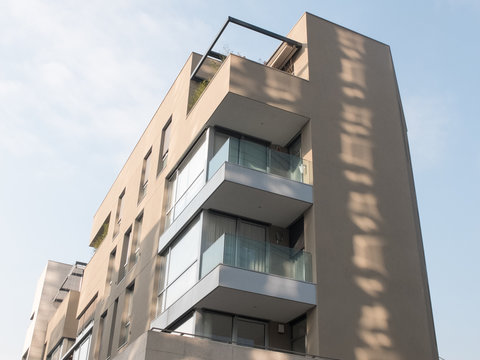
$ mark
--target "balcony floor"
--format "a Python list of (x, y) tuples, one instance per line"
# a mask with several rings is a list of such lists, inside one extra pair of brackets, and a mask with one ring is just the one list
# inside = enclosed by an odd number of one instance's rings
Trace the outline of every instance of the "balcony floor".
[(152, 323), (152, 327), (167, 328), (192, 308), (202, 308), (231, 313), (239, 315), (276, 321), (283, 323), (288, 322), (303, 314), (308, 310), (316, 305), (316, 295), (315, 284), (290, 279), (273, 275), (222, 265), (218, 265), (157, 318)]

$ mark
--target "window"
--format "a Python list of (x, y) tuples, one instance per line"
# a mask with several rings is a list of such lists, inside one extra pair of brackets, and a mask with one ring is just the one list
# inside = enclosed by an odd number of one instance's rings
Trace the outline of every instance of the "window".
[(143, 216), (143, 211), (136, 219), (133, 231), (132, 242), (131, 247), (130, 245), (129, 256), (130, 260), (129, 265), (129, 269), (131, 269), (138, 261), (140, 253), (140, 241), (142, 228)]
[(63, 340), (63, 338), (57, 345), (51, 353), (47, 356), (47, 360), (60, 360), (62, 356)]
[(290, 248), (292, 248), (298, 251), (303, 250), (305, 247), (304, 230), (304, 218), (302, 217), (296, 221), (291, 225), (290, 225), (288, 229), (289, 231), (289, 242)]
[(157, 312), (162, 312), (177, 300), (196, 283), (198, 277), (197, 262), (201, 238), (201, 222), (198, 216), (164, 254), (164, 265), (161, 274), (159, 284), (159, 293), (157, 307)]
[(128, 341), (130, 333), (131, 318), (132, 314), (133, 305), (133, 301), (134, 283), (133, 283), (126, 289), (124, 307), (122, 315), (122, 320), (120, 330), (119, 347), (125, 345)]
[(74, 352), (73, 356), (73, 360), (87, 360), (89, 356), (90, 345), (91, 339), (91, 332), (82, 342)]
[(267, 324), (263, 322), (247, 319), (239, 317), (235, 318), (234, 331), (234, 340), (237, 344), (251, 346), (257, 346), (264, 347), (266, 344), (266, 328)]
[(128, 269), (127, 270), (129, 259), (128, 254), (130, 254), (131, 238), (131, 236), (132, 228), (130, 227), (125, 234), (124, 237), (122, 248), (120, 269), (119, 270), (118, 282), (119, 282), (124, 278), (126, 273)]
[(143, 162), (141, 178), (139, 192), (139, 197), (138, 201), (140, 202), (144, 197), (146, 194), (147, 187), (148, 183), (149, 173), (150, 168), (151, 148), (150, 149), (145, 156)]
[(123, 203), (123, 198), (125, 194), (125, 189), (124, 189), (118, 198), (116, 215), (115, 220), (115, 224), (113, 236), (114, 237), (118, 234), (121, 222), (122, 217)]
[(179, 215), (195, 196), (205, 183), (205, 171), (207, 156), (207, 152), (206, 135), (204, 134), (197, 142), (182, 162), (178, 168), (169, 180), (168, 187), (168, 201), (166, 215), (166, 221), (167, 227)]
[(263, 347), (267, 346), (267, 330), (268, 324), (266, 322), (238, 316), (210, 311), (203, 311), (201, 318), (201, 335), (218, 341), (231, 342), (248, 346)]
[(118, 302), (118, 298), (117, 298), (114, 303), (114, 305), (111, 323), (109, 339), (107, 353), (107, 359), (111, 357), (112, 351), (112, 347), (114, 334), (116, 318), (117, 316)]
[(167, 122), (162, 131), (162, 136), (161, 140), (160, 153), (158, 166), (157, 175), (165, 168), (167, 161), (169, 149), (170, 137), (172, 117), (170, 117), (170, 118)]
[(105, 322), (107, 314), (107, 310), (101, 315), (100, 319), (98, 332), (96, 344), (96, 355), (98, 359), (101, 355), (101, 352), (103, 347), (102, 345), (104, 337), (105, 327)]
[(291, 350), (296, 352), (305, 353), (306, 351), (306, 317), (302, 315), (302, 317), (292, 322), (291, 325), (292, 330), (291, 334)]
[(229, 315), (213, 312), (208, 311), (204, 311), (202, 315), (202, 335), (209, 338), (219, 341), (228, 342), (232, 341), (233, 317)]
[(108, 285), (112, 285), (113, 275), (114, 266), (116, 254), (116, 247), (110, 254), (109, 259), (107, 272), (106, 283)]

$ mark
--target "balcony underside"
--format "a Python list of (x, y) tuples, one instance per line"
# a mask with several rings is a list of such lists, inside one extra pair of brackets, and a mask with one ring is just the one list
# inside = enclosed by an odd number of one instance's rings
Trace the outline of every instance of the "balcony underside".
[(269, 141), (274, 144), (285, 146), (303, 127), (309, 120), (309, 114), (305, 112), (307, 99), (306, 95), (309, 90), (308, 81), (276, 69), (230, 54), (222, 64), (192, 109), (188, 116), (189, 121), (193, 124), (201, 124), (206, 127), (216, 125)]
[(290, 321), (303, 314), (311, 308), (316, 305), (315, 285), (313, 284), (272, 275), (223, 265), (219, 265), (202, 279), (156, 319), (152, 323), (151, 327), (167, 328), (192, 308), (202, 308), (269, 320), (285, 323)]
[(184, 210), (165, 231), (160, 237), (158, 251), (162, 252), (189, 222), (200, 209), (210, 209), (247, 218), (285, 228), (305, 212), (311, 205), (313, 201), (313, 195), (312, 186), (273, 175), (229, 163), (224, 163)]
[(208, 126), (218, 126), (229, 129), (258, 138), (266, 140), (274, 144), (285, 145), (298, 133), (308, 121), (308, 118), (298, 114), (293, 113), (271, 105), (229, 92), (215, 110), (208, 122)]
[(257, 171), (226, 163), (224, 170), (224, 179), (205, 203), (203, 208), (217, 210), (286, 228), (311, 205), (311, 186)]

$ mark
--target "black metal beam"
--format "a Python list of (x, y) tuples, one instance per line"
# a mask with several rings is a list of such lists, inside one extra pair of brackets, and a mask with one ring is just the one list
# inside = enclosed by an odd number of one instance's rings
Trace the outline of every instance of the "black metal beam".
[(228, 18), (229, 21), (238, 25), (249, 29), (263, 34), (277, 39), (281, 41), (285, 42), (292, 46), (294, 46), (298, 48), (301, 48), (302, 44), (296, 41), (270, 31), (254, 25), (235, 18), (231, 17)]
[(260, 33), (265, 35), (276, 39), (286, 43), (297, 48), (298, 49), (302, 47), (302, 44), (296, 41), (262, 28), (254, 25), (235, 18), (229, 16), (227, 20), (215, 38), (213, 42), (201, 59), (193, 71), (191, 75), (191, 80), (195, 79), (197, 80), (199, 79), (196, 74), (208, 56), (211, 56), (217, 58), (223, 57), (224, 56), (214, 51), (213, 52), (213, 48), (220, 37), (229, 23), (231, 22), (235, 24)]
[(213, 48), (225, 29), (230, 21), (230, 19), (227, 19), (227, 20), (216, 37), (211, 45), (201, 59), (194, 70), (191, 75), (191, 79), (194, 79), (196, 76), (196, 74), (200, 68), (210, 52), (211, 52)]

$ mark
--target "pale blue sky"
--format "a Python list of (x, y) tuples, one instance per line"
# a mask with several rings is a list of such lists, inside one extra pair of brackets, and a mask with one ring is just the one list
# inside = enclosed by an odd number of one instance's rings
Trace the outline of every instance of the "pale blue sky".
[(183, 1), (89, 1), (1, 0), (0, 6), (0, 223), (4, 253), (1, 269), (4, 281), (0, 307), (5, 325), (0, 331), (2, 359), (19, 359), (31, 308), (36, 281), (48, 259), (69, 262), (80, 260), (88, 261), (92, 253), (88, 246), (92, 216), (191, 51), (204, 52), (226, 19), (230, 15), (285, 35), (305, 10), (386, 43), (391, 47), (408, 127), (439, 351), (445, 360), (473, 360), (479, 358), (480, 328), (480, 298), (478, 261), (480, 226), (478, 206), (479, 201), (480, 153), (478, 110), (480, 75), (480, 0), (368, 1)]

